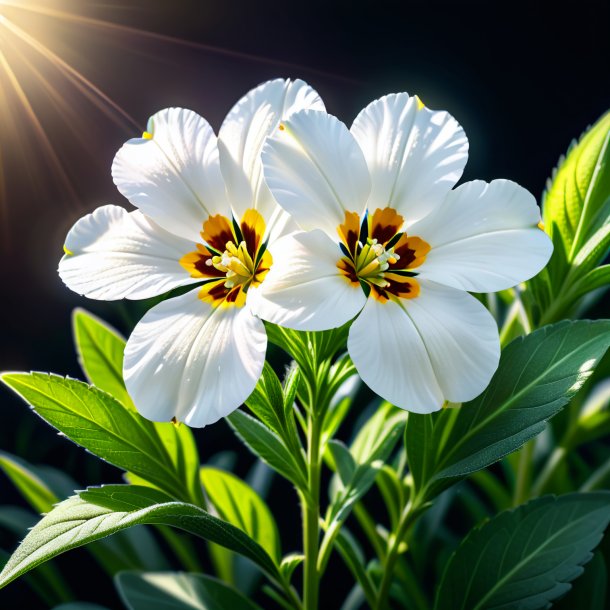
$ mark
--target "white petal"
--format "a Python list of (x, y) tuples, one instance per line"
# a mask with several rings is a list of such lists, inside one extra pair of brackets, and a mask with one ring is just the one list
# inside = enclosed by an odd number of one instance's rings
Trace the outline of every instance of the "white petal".
[(254, 314), (273, 323), (293, 329), (315, 331), (339, 327), (354, 317), (363, 308), (366, 298), (359, 284), (355, 287), (338, 271), (337, 264), (342, 255), (338, 245), (319, 229), (309, 232), (299, 232), (282, 238), (269, 248), (274, 260), (271, 269), (258, 288), (249, 290), (248, 303)]
[(301, 80), (276, 79), (266, 82), (252, 90), (242, 98), (231, 110), (224, 121), (219, 132), (219, 143), (221, 167), (226, 182), (228, 194), (236, 216), (240, 218), (247, 209), (252, 208), (257, 209), (267, 220), (277, 206), (263, 179), (260, 155), (266, 137), (277, 129), (280, 121), (295, 112), (306, 109), (324, 110), (324, 105), (317, 92)]
[(419, 219), (440, 203), (446, 194), (458, 181), (467, 162), (468, 142), (463, 129), (451, 115), (443, 111), (433, 111), (422, 106), (417, 97), (411, 97), (405, 93), (387, 95), (375, 101), (362, 110), (353, 123), (351, 131), (364, 153), (371, 176), (372, 186), (368, 206), (371, 212), (378, 208), (393, 207), (409, 222)]
[(275, 134), (267, 139), (262, 154), (265, 179), (276, 200), (298, 223), (305, 230), (319, 228), (325, 231), (331, 238), (337, 240), (337, 227), (345, 221), (345, 210), (363, 214), (370, 187), (370, 182), (365, 160), (356, 142), (344, 124), (334, 117), (323, 112), (309, 110), (296, 113), (282, 124)]
[(193, 243), (164, 230), (138, 211), (129, 213), (121, 207), (109, 205), (98, 208), (79, 220), (68, 233), (65, 246), (67, 253), (59, 262), (59, 273), (62, 280), (69, 288), (82, 295), (99, 300), (132, 299), (143, 299), (159, 295), (171, 289), (198, 281), (190, 277), (179, 263), (180, 258), (196, 248)]
[(461, 402), (474, 398), (485, 389), (497, 367), (500, 351), (498, 329), (492, 316), (476, 299), (467, 293), (421, 280), (421, 292), (417, 298), (383, 303), (371, 298), (351, 328), (348, 340), (348, 350), (361, 377), (377, 394), (402, 408), (419, 413), (428, 413), (439, 409), (445, 400)]
[(148, 120), (148, 131), (152, 138), (135, 138), (124, 144), (115, 157), (112, 168), (113, 179), (120, 192), (133, 204), (167, 230), (197, 242), (204, 221), (211, 215), (218, 214), (229, 216), (230, 210), (220, 169), (216, 136), (207, 121), (192, 111), (178, 108), (168, 108), (157, 113)]
[(149, 310), (135, 328), (129, 339), (125, 350), (124, 373), (126, 386), (139, 412), (146, 417), (155, 421), (168, 421), (174, 417), (192, 427), (201, 427), (215, 422), (238, 408), (248, 397), (256, 385), (264, 364), (267, 341), (263, 323), (252, 315), (246, 307), (212, 307), (199, 299), (195, 290), (184, 295), (165, 301)]
[(540, 220), (540, 213), (535, 198), (525, 189), (510, 181), (496, 180), (488, 184), (482, 181), (469, 182), (450, 192), (442, 205), (421, 221), (411, 226), (407, 232), (421, 237), (430, 244), (431, 249), (424, 263), (417, 269), (422, 277), (457, 288), (470, 291), (497, 291), (511, 287), (536, 275), (548, 262), (553, 249), (551, 239), (536, 226)]

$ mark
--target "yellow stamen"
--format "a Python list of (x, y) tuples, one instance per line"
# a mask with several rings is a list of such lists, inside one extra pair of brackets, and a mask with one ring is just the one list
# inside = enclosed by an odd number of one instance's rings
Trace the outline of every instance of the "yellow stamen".
[(416, 94), (415, 98), (417, 102), (417, 109), (420, 110), (426, 107), (425, 106), (425, 105), (421, 99)]
[(74, 254), (73, 252), (69, 250), (65, 244), (64, 243), (63, 249), (64, 253), (69, 256), (73, 256)]
[(540, 221), (537, 226), (540, 230), (544, 231), (545, 229), (545, 225), (543, 221)]
[(142, 138), (147, 140), (151, 140), (153, 138), (153, 134), (147, 131), (144, 131), (142, 135)]

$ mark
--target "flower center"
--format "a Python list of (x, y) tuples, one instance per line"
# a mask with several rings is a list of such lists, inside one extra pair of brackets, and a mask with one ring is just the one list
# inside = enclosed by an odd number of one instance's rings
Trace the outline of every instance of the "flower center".
[(404, 224), (404, 218), (390, 207), (376, 210), (370, 218), (366, 217), (362, 223), (357, 213), (345, 212), (345, 222), (338, 227), (338, 232), (341, 239), (341, 249), (344, 255), (336, 264), (345, 279), (355, 286), (359, 285), (366, 293), (383, 302), (393, 298), (413, 298), (419, 295), (420, 286), (415, 277), (419, 274), (414, 270), (423, 263), (430, 248), (429, 244), (419, 237), (408, 235), (400, 230)]
[(221, 215), (210, 216), (203, 225), (202, 237), (204, 243), (196, 244), (197, 250), (182, 257), (180, 264), (194, 277), (204, 281), (199, 292), (199, 299), (215, 306), (222, 304), (240, 306), (245, 304), (246, 294), (250, 286), (259, 284), (271, 267), (272, 259), (263, 242), (265, 223), (261, 215), (255, 210), (247, 210), (240, 223), (234, 222)]
[(354, 264), (355, 273), (359, 280), (373, 284), (382, 288), (388, 286), (389, 282), (384, 277), (384, 272), (388, 270), (391, 264), (395, 264), (401, 257), (395, 252), (393, 247), (387, 249), (375, 239), (368, 238), (366, 245), (358, 244), (361, 249), (357, 255)]

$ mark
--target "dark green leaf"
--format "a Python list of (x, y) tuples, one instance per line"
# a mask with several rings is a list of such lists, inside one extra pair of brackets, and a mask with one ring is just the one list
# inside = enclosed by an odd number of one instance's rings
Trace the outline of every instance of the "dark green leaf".
[(227, 610), (231, 609), (260, 610), (262, 609), (233, 588), (214, 578), (201, 574), (195, 574), (172, 572), (149, 573), (145, 572), (122, 572), (115, 577), (115, 583), (123, 601), (129, 610)]
[(550, 603), (570, 589), (570, 583), (583, 572), (582, 566), (591, 559), (593, 550), (599, 542), (610, 518), (610, 492), (597, 492), (589, 494), (569, 494), (557, 498), (550, 496), (537, 499), (512, 511), (503, 512), (469, 534), (448, 562), (437, 596), (435, 610), (534, 610), (550, 607)]
[(593, 559), (585, 566), (584, 574), (579, 577), (575, 580), (572, 588), (565, 597), (553, 605), (553, 610), (607, 610), (608, 606), (606, 603), (607, 595), (607, 588), (608, 572), (603, 554), (599, 550), (595, 552)]

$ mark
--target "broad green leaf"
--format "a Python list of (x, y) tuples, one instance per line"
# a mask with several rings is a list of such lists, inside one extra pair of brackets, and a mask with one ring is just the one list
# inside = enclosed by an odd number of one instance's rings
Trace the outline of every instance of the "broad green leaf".
[(517, 338), (503, 351), (498, 369), (486, 391), (476, 399), (457, 408), (445, 409), (433, 416), (434, 434), (426, 449), (434, 453), (434, 469), (429, 469), (428, 482), (464, 476), (489, 465), (517, 449), (544, 429), (547, 420), (558, 412), (582, 386), (610, 345), (610, 321), (567, 321), (540, 329), (524, 338)]
[(219, 580), (206, 575), (175, 572), (148, 573), (144, 572), (122, 572), (115, 577), (115, 583), (123, 602), (129, 610), (226, 610), (230, 609), (261, 610), (258, 606), (231, 587)]
[(280, 438), (262, 423), (239, 410), (227, 416), (227, 420), (238, 436), (254, 454), (261, 458), (267, 464), (301, 489), (306, 489), (307, 485), (306, 475), (301, 460), (288, 450)]
[(43, 481), (31, 470), (25, 462), (6, 453), (0, 451), (0, 467), (13, 483), (31, 506), (39, 513), (48, 512), (58, 500), (57, 496), (53, 493)]
[(221, 518), (242, 530), (254, 540), (279, 564), (281, 556), (279, 538), (275, 521), (267, 505), (257, 493), (248, 485), (232, 474), (214, 468), (202, 467), (200, 472), (203, 485), (210, 500)]
[(98, 318), (82, 309), (76, 308), (73, 313), (73, 331), (76, 348), (80, 365), (90, 383), (110, 394), (126, 407), (134, 409), (133, 403), (125, 387), (123, 379), (123, 356), (125, 345), (125, 341), (117, 331)]
[(162, 524), (179, 528), (248, 557), (274, 578), (280, 576), (271, 557), (255, 542), (239, 529), (194, 505), (173, 501), (170, 496), (153, 488), (124, 485), (112, 485), (99, 488), (90, 488), (60, 503), (31, 530), (11, 557), (0, 574), (0, 588), (4, 586), (35, 567), (64, 552), (87, 544), (135, 525), (146, 524)]
[(44, 419), (73, 441), (99, 457), (120, 468), (130, 471), (180, 499), (190, 499), (189, 491), (158, 435), (154, 424), (133, 411), (127, 410), (115, 399), (103, 391), (79, 381), (50, 374), (36, 373), (6, 373), (1, 376), (2, 381), (22, 397)]
[(599, 542), (610, 519), (610, 492), (598, 492), (589, 494), (569, 494), (559, 497), (548, 496), (534, 500), (514, 510), (501, 513), (480, 527), (471, 531), (448, 562), (438, 591), (435, 610), (534, 610), (548, 608), (551, 602), (569, 590), (571, 582), (583, 572), (583, 565), (592, 558), (592, 552)]

